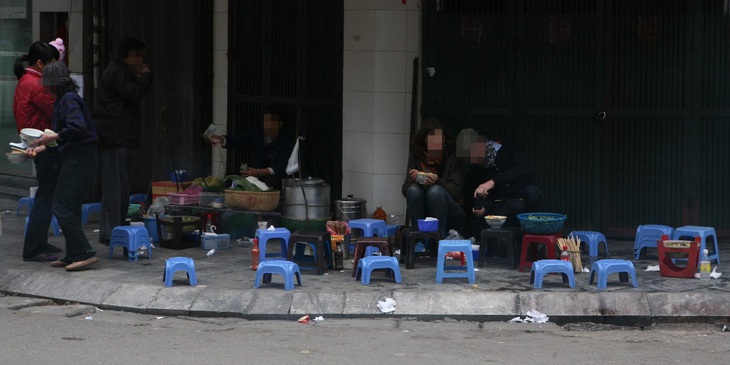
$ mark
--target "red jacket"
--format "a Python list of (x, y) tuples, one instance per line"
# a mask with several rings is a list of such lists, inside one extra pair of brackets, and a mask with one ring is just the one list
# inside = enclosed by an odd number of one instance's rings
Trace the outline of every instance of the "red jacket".
[(50, 129), (53, 115), (53, 105), (55, 98), (43, 88), (41, 78), (43, 74), (32, 68), (26, 68), (25, 73), (19, 80), (15, 90), (13, 105), (14, 115), (18, 132), (24, 128), (34, 128), (42, 131), (46, 129)]

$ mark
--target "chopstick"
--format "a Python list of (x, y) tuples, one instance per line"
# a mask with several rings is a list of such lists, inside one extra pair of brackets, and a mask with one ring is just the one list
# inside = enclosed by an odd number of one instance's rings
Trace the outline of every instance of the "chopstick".
[(11, 146), (11, 150), (12, 149), (19, 152), (25, 153), (27, 151), (13, 146)]

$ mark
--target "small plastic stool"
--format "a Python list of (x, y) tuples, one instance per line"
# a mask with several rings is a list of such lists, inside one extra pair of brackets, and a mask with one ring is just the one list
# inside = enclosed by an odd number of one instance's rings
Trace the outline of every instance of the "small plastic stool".
[[(303, 269), (306, 265), (315, 267), (317, 275), (323, 275), (326, 269), (327, 263), (330, 262), (328, 251), (329, 245), (325, 245), (326, 240), (329, 235), (326, 231), (295, 231), (290, 236), (289, 242), (287, 246), (287, 260), (299, 264)], [(307, 261), (301, 260), (303, 254), (303, 250), (299, 250), (300, 245), (296, 243), (303, 243), (313, 248), (314, 261)]]
[[(51, 226), (53, 229), (54, 236), (58, 236), (62, 233), (61, 232), (60, 226), (55, 216), (52, 216), (51, 222)], [(25, 223), (24, 238), (27, 233), (27, 228), (29, 221), (29, 217), (25, 217)]]
[(699, 247), (700, 258), (704, 249), (708, 249), (708, 241), (711, 236), (713, 240), (712, 250), (710, 250), (708, 257), (710, 261), (715, 260), (718, 265), (720, 264), (718, 244), (717, 236), (714, 227), (692, 226), (683, 226), (675, 229), (671, 237), (675, 240), (681, 239), (683, 237), (689, 237), (690, 240), (694, 240), (695, 237), (700, 237), (700, 249)]
[(380, 256), (381, 254), (381, 252), (377, 247), (373, 246), (369, 246), (365, 248), (365, 252), (363, 256), (364, 257), (366, 257), (378, 255)]
[(196, 278), (194, 262), (192, 258), (184, 257), (173, 257), (165, 260), (165, 268), (163, 276), (163, 280), (166, 287), (171, 287), (173, 279), (174, 273), (178, 271), (185, 271), (187, 275), (189, 282), (191, 286), (197, 286), (197, 278)]
[[(256, 229), (256, 237), (258, 238), (260, 261), (261, 262), (268, 260), (273, 260), (281, 258), (286, 258), (287, 256), (288, 241), (290, 240), (291, 233), (288, 229), (279, 227), (273, 230), (263, 229)], [(266, 249), (268, 241), (274, 239), (281, 239), (281, 252), (276, 252), (268, 253)]]
[[(699, 248), (701, 244), (700, 237), (695, 237), (695, 241), (691, 241), (688, 247), (679, 247), (665, 246), (665, 241), (669, 239), (665, 234), (661, 240), (657, 242), (657, 247), (659, 259), (660, 275), (664, 277), (695, 278), (700, 259)], [(676, 260), (682, 260), (686, 261), (686, 266), (679, 266), (675, 264)], [(686, 255), (686, 259), (676, 258), (676, 254)], [(674, 254), (671, 258), (669, 254)]]
[(632, 262), (628, 260), (609, 259), (597, 260), (592, 266), (591, 264), (591, 272), (589, 282), (592, 285), (595, 274), (598, 273), (597, 282), (597, 289), (606, 289), (608, 276), (613, 273), (619, 273), (619, 278), (621, 282), (628, 282), (629, 275), (631, 276), (633, 287), (638, 287), (634, 266)]
[(88, 222), (88, 218), (89, 214), (102, 211), (101, 210), (102, 206), (100, 202), (96, 202), (92, 203), (87, 203), (82, 205), (82, 224), (86, 224)]
[(422, 232), (413, 228), (404, 230), (403, 238), (403, 246), (401, 250), (401, 256), (402, 258), (405, 252), (405, 259), (406, 269), (413, 269), (415, 265), (415, 247), (418, 240), (422, 240), (426, 242), (438, 242), (441, 238), (439, 231)]
[(489, 242), (490, 239), (495, 239), (497, 243), (506, 241), (507, 245), (507, 250), (508, 260), (511, 266), (515, 268), (518, 267), (518, 263), (516, 259), (514, 251), (515, 245), (515, 228), (488, 228), (482, 230), (480, 234), (478, 257), (478, 267), (481, 268), (486, 266), (486, 260), (482, 259), (486, 256)]
[(145, 205), (147, 200), (146, 195), (146, 194), (145, 194), (138, 193), (130, 195), (129, 202), (129, 204), (140, 204)]
[(521, 272), (526, 268), (530, 268), (534, 261), (527, 261), (527, 253), (533, 246), (535, 252), (538, 250), (532, 245), (536, 243), (543, 243), (546, 247), (546, 251), (547, 259), (554, 259), (556, 256), (556, 248), (557, 240), (561, 236), (557, 234), (550, 235), (546, 235), (524, 234), (523, 238), (520, 258), (520, 262), (517, 270)]
[(366, 249), (370, 247), (377, 247), (380, 251), (382, 256), (392, 256), (392, 253), (389, 241), (388, 241), (387, 237), (363, 237), (357, 240), (353, 257), (353, 267), (352, 276), (355, 277), (357, 272), (358, 264), (359, 260), (367, 256), (366, 253)]
[(634, 245), (634, 259), (639, 260), (642, 255), (642, 251), (646, 248), (657, 248), (657, 241), (659, 241), (664, 234), (671, 238), (673, 233), (673, 228), (668, 226), (662, 225), (648, 224), (650, 225), (641, 225), (637, 227), (636, 235)]
[(124, 247), (127, 251), (128, 260), (131, 262), (136, 262), (138, 258), (137, 255), (137, 250), (144, 245), (147, 246), (148, 259), (152, 259), (152, 250), (148, 233), (145, 227), (137, 226), (117, 226), (112, 230), (109, 248), (109, 256), (112, 260), (114, 247)]
[[(467, 240), (440, 240), (439, 243), (436, 272), (436, 283), (441, 284), (444, 278), (468, 278), (470, 284), (475, 284), (475, 274), (472, 253), (472, 248), (471, 241)], [(467, 266), (466, 267), (466, 273), (445, 273), (444, 270), (463, 270), (464, 266), (445, 266), (445, 257), (447, 252), (458, 251), (463, 252)]]
[(22, 197), (18, 202), (16, 216), (19, 216), (20, 208), (26, 206), (28, 211), (29, 216), (32, 209), (32, 206), (34, 202), (34, 198), (30, 197)]
[[(355, 276), (356, 280), (361, 278), (361, 285), (369, 285), (372, 271), (378, 269), (389, 269), (393, 274), (396, 283), (401, 283), (401, 278), (398, 261), (395, 257), (387, 256), (369, 256), (359, 259), (357, 267), (357, 273)], [(388, 277), (390, 272), (386, 271), (386, 277)]]
[(387, 226), (385, 221), (377, 219), (356, 219), (348, 222), (349, 229), (357, 228), (363, 230), (363, 236), (366, 237), (381, 236), (379, 237), (387, 236)]
[(605, 255), (607, 258), (609, 254), (608, 250), (607, 241), (605, 237), (602, 233), (593, 231), (573, 231), (568, 235), (581, 240), (581, 243), (587, 243), (589, 250), (589, 260), (591, 263), (595, 262), (598, 255), (598, 247), (601, 242), (604, 246)]
[(263, 277), (263, 283), (270, 283), (272, 274), (279, 274), (283, 276), (284, 280), (284, 286), (285, 290), (289, 291), (294, 289), (294, 276), (296, 275), (297, 282), (299, 286), (302, 286), (301, 279), (301, 275), (299, 267), (297, 264), (289, 261), (277, 260), (268, 260), (270, 261), (261, 262), (258, 266), (255, 279), (254, 288), (259, 288)]
[(574, 270), (571, 262), (562, 260), (552, 259), (544, 259), (532, 263), (530, 283), (534, 283), (534, 289), (542, 289), (543, 279), (546, 274), (553, 273), (558, 273), (562, 274), (562, 279), (564, 283), (569, 283), (570, 288), (575, 288)]

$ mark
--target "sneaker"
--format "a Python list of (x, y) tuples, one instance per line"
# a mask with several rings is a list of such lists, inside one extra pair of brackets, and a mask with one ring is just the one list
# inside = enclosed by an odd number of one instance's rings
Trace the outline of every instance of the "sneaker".
[(58, 260), (56, 256), (48, 253), (42, 253), (30, 258), (23, 258), (24, 261), (41, 262), (47, 262), (54, 261)]
[(51, 244), (47, 244), (45, 248), (44, 247), (44, 252), (51, 253), (57, 253), (62, 252), (62, 249), (56, 246)]
[(65, 266), (65, 270), (68, 271), (74, 271), (95, 263), (99, 260), (95, 257), (91, 257), (87, 259), (80, 261), (76, 261), (70, 264)]

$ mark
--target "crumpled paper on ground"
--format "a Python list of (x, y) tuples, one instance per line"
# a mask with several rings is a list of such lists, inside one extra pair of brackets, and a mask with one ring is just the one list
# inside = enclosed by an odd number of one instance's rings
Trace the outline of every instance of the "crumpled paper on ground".
[(660, 271), (660, 269), (659, 265), (648, 265), (646, 270), (644, 271)]
[(536, 310), (531, 310), (526, 313), (526, 317), (523, 319), (519, 316), (511, 319), (507, 322), (514, 323), (545, 323), (549, 321), (549, 317), (542, 313)]
[(379, 301), (377, 305), (377, 306), (380, 310), (383, 313), (389, 313), (395, 311), (395, 307), (396, 303), (394, 299), (390, 298), (385, 298), (385, 301)]
[(710, 277), (714, 279), (719, 279), (721, 277), (722, 273), (720, 273), (716, 272), (717, 268), (717, 266), (715, 266), (710, 274)]

